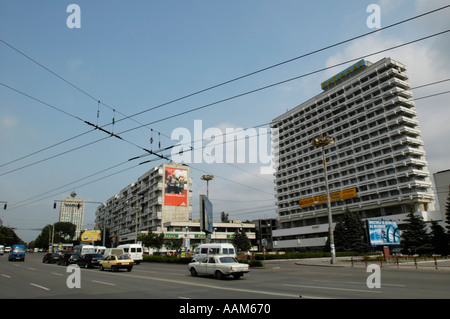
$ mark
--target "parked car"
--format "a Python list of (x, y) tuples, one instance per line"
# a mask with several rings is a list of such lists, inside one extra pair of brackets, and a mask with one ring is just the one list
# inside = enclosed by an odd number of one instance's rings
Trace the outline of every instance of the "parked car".
[(133, 267), (134, 263), (134, 261), (127, 255), (109, 255), (109, 256), (104, 259), (105, 260), (100, 261), (100, 270), (110, 269), (113, 271), (117, 271), (120, 269), (127, 269), (127, 271), (131, 271)]
[(228, 256), (210, 256), (198, 261), (189, 263), (188, 268), (192, 276), (205, 275), (212, 275), (219, 279), (223, 279), (228, 276), (232, 275), (235, 279), (239, 279), (245, 273), (249, 273), (249, 265), (247, 264), (238, 263), (234, 257)]
[(58, 263), (61, 255), (57, 253), (47, 252), (43, 257), (42, 263)]
[(90, 254), (86, 254), (77, 259), (77, 265), (81, 267), (90, 268), (98, 267), (100, 266), (100, 262), (105, 259), (103, 256), (103, 255), (96, 253), (95, 254), (91, 253)]
[(62, 254), (59, 259), (58, 262), (59, 265), (63, 265), (67, 266), (71, 264), (75, 264), (80, 256), (78, 253), (68, 252)]

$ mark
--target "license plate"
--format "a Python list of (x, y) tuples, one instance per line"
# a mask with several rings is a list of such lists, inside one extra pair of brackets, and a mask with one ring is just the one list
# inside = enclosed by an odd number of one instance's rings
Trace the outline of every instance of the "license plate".
[(122, 265), (128, 265), (130, 263), (122, 263)]

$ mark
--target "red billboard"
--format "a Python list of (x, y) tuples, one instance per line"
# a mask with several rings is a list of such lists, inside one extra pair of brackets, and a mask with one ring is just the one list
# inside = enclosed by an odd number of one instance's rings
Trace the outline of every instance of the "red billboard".
[(187, 206), (187, 169), (183, 169), (172, 167), (165, 167), (165, 177), (164, 204), (170, 206)]

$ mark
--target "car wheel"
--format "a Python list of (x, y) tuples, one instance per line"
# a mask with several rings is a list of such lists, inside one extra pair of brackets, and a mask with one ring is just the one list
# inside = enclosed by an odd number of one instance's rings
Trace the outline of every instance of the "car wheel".
[(130, 267), (126, 269), (128, 270), (126, 271), (130, 272), (132, 269), (132, 267)]
[(100, 265), (100, 270), (103, 271), (104, 271), (104, 269), (103, 265)]
[(193, 266), (190, 270), (191, 276), (196, 277), (198, 276), (198, 274), (195, 268)]
[(216, 278), (220, 280), (224, 279), (224, 276), (222, 272), (218, 270), (215, 272), (215, 274)]
[(239, 278), (243, 275), (241, 274), (233, 274), (234, 279), (241, 279)]

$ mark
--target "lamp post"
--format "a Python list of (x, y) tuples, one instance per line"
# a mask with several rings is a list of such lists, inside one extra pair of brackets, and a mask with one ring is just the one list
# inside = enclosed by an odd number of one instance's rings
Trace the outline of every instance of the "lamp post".
[(209, 200), (209, 181), (214, 179), (214, 176), (212, 175), (202, 175), (201, 178), (201, 180), (206, 180), (207, 184), (207, 197)]
[(328, 180), (326, 161), (325, 154), (325, 147), (334, 143), (334, 139), (329, 136), (323, 136), (322, 131), (320, 136), (316, 137), (311, 142), (313, 146), (322, 148), (322, 153), (324, 170), (326, 190), (327, 204), (328, 215), (329, 225), (329, 238), (330, 244), (331, 260), (331, 264), (335, 264), (336, 260), (336, 257), (334, 241), (334, 233), (332, 223), (332, 219), (330, 199)]

